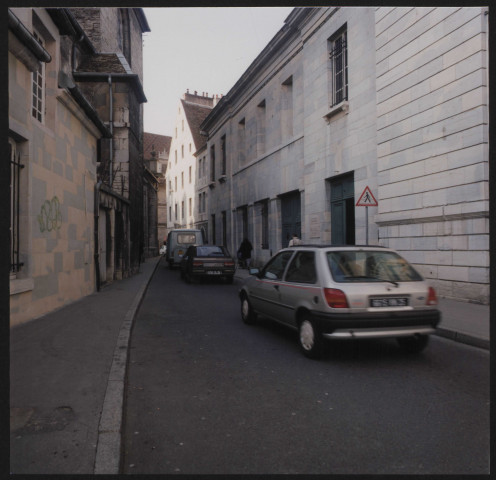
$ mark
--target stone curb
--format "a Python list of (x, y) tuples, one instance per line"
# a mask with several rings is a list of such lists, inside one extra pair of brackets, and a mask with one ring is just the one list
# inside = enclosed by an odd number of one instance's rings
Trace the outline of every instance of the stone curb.
[(489, 350), (490, 348), (490, 341), (485, 339), (479, 338), (472, 335), (466, 334), (459, 332), (438, 327), (436, 330), (435, 335), (449, 339), (457, 342), (462, 343), (484, 349)]
[(94, 470), (94, 474), (119, 474), (121, 454), (121, 441), (126, 371), (128, 356), (128, 349), (133, 322), (148, 286), (162, 258), (159, 257), (149, 277), (141, 287), (125, 317), (119, 333), (115, 349), (102, 409), (98, 431), (98, 436)]

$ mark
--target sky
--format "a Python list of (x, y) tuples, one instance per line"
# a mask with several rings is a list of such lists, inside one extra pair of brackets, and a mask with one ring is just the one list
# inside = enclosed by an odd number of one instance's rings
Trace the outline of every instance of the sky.
[(205, 91), (209, 96), (226, 94), (284, 24), (283, 23), (294, 7), (206, 7), (170, 8), (143, 8), (151, 31), (143, 35), (143, 81), (145, 95), (148, 101), (144, 105), (144, 132), (172, 136), (179, 102), (188, 88), (191, 94), (196, 90), (200, 95)]

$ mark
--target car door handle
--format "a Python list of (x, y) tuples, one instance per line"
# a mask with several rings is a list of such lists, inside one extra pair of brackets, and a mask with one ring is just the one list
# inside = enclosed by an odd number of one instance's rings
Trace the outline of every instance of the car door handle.
[(274, 285), (274, 287), (278, 292), (279, 290), (279, 285)]

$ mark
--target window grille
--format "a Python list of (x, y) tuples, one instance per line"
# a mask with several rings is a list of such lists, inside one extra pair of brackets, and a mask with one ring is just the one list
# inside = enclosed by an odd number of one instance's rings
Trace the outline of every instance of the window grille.
[(331, 41), (331, 49), (329, 55), (332, 71), (332, 106), (336, 105), (348, 99), (348, 88), (347, 55), (347, 41), (346, 30), (345, 30)]
[(10, 241), (11, 245), (10, 252), (11, 263), (10, 272), (14, 274), (20, 271), (20, 268), (24, 265), (20, 260), (20, 222), (20, 172), (24, 165), (20, 163), (20, 154), (9, 142), (9, 154), (11, 166), (10, 173), (11, 216), (10, 229)]
[[(45, 62), (39, 62), (39, 67), (36, 71), (32, 73), (32, 116), (40, 122), (43, 122), (44, 116), (44, 108), (45, 86), (44, 88), (45, 80)], [(33, 33), (34, 38), (38, 41), (40, 45), (44, 47), (44, 42), (41, 36), (35, 31)]]

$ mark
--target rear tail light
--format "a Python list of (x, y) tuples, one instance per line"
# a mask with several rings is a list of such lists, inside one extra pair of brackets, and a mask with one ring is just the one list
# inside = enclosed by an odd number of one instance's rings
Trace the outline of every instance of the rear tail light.
[(203, 262), (199, 261), (193, 261), (193, 267), (201, 267), (203, 266)]
[(338, 289), (325, 288), (324, 293), (326, 300), (328, 304), (331, 308), (349, 308), (346, 296), (344, 292)]
[(224, 263), (225, 267), (233, 267), (235, 265), (234, 262), (231, 261), (227, 261)]
[(438, 303), (437, 296), (434, 288), (433, 287), (429, 287), (427, 300), (426, 305), (437, 305)]

